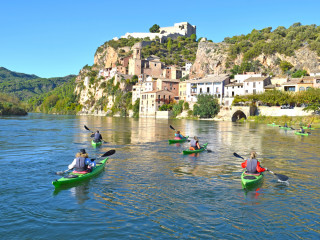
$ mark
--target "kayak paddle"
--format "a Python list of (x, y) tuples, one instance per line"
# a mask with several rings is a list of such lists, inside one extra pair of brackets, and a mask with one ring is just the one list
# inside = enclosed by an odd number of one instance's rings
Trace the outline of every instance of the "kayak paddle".
[[(85, 124), (84, 127), (84, 128), (92, 133), (90, 137), (94, 137), (94, 132), (89, 129)], [(101, 140), (105, 142), (103, 143), (108, 143), (103, 139)]]
[[(113, 155), (116, 151), (113, 149), (111, 150), (110, 150), (105, 153), (98, 158), (102, 158), (104, 157)], [(68, 169), (64, 171), (60, 171), (56, 172), (57, 175), (61, 175), (69, 171), (70, 170), (72, 169)], [(95, 160), (96, 159), (91, 159), (91, 161)]]
[[(175, 131), (178, 131), (171, 125), (170, 124), (170, 128)], [(185, 137), (185, 136), (184, 135), (184, 137)], [(188, 140), (189, 142), (189, 139)]]
[[(272, 171), (268, 169), (266, 170), (271, 173), (277, 177), (280, 181), (286, 181), (290, 178), (285, 175), (275, 173)], [(239, 155), (238, 154), (234, 152), (233, 155), (238, 158), (245, 159)]]

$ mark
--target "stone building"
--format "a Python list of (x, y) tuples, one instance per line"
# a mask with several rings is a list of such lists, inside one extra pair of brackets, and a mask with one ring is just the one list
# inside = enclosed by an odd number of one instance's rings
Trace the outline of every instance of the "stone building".
[(127, 38), (131, 37), (136, 38), (145, 38), (149, 37), (152, 41), (153, 40), (157, 37), (159, 38), (161, 42), (165, 41), (168, 38), (176, 39), (180, 36), (189, 37), (193, 34), (196, 34), (196, 26), (192, 25), (187, 22), (183, 22), (179, 23), (175, 23), (174, 26), (166, 27), (162, 27), (159, 29), (159, 33), (136, 33), (138, 32), (132, 33), (127, 33), (123, 36), (120, 37), (123, 38)]
[(137, 76), (142, 74), (153, 77), (157, 77), (158, 78), (163, 77), (163, 71), (165, 67), (164, 63), (161, 62), (159, 57), (155, 56), (151, 56), (146, 59), (141, 59), (141, 57), (142, 43), (141, 42), (137, 43), (133, 46), (133, 51), (132, 58), (129, 59), (128, 70), (128, 74), (131, 75), (137, 75)]
[(174, 97), (173, 93), (169, 91), (163, 90), (155, 90), (153, 91), (141, 93), (140, 103), (139, 116), (142, 117), (155, 117), (156, 113), (163, 104), (168, 104), (173, 101)]
[(167, 79), (157, 79), (157, 85), (156, 89), (159, 90), (166, 90), (172, 92), (175, 98), (178, 99), (179, 99), (179, 80)]

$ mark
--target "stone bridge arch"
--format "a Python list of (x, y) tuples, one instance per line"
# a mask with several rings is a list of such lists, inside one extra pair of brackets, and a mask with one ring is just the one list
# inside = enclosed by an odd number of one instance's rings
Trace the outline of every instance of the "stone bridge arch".
[(241, 119), (242, 118), (248, 119), (247, 118), (247, 116), (250, 116), (250, 107), (243, 106), (241, 107), (232, 107), (232, 109), (231, 118), (232, 122), (236, 122), (236, 121)]

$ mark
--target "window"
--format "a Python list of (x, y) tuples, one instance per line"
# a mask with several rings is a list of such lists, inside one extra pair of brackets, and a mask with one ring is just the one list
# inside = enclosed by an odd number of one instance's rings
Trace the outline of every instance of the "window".
[(256, 89), (253, 89), (253, 94), (256, 94)]
[(202, 88), (200, 88), (200, 93), (202, 93)]
[(305, 91), (305, 88), (304, 87), (300, 87), (299, 90), (300, 91)]
[(244, 91), (247, 93), (248, 93), (248, 90)]
[(207, 88), (207, 93), (211, 92), (210, 91), (210, 88), (208, 86)]
[(253, 84), (253, 88), (256, 88), (256, 83), (254, 82)]
[(307, 91), (311, 89), (311, 87), (307, 87), (306, 89)]

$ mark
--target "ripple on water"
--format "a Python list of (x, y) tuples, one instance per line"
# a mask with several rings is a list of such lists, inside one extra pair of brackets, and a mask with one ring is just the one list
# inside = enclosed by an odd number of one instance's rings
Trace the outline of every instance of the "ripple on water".
[[(90, 236), (95, 239), (250, 239), (256, 238), (295, 239), (317, 239), (319, 235), (319, 180), (319, 161), (320, 151), (317, 144), (319, 136), (304, 138), (277, 129), (255, 124), (184, 120), (126, 119), (85, 116), (58, 116), (32, 114), (22, 120), (16, 118), (0, 119), (0, 130), (2, 153), (0, 166), (3, 171), (0, 189), (0, 223), (3, 228), (2, 233), (9, 239), (86, 239)], [(85, 148), (93, 158), (111, 149), (116, 149), (117, 153), (111, 156), (103, 173), (96, 177), (79, 185), (55, 191), (50, 181), (60, 177), (54, 174), (57, 171), (65, 170), (79, 148)], [(249, 191), (242, 190), (240, 180), (242, 159), (236, 158), (232, 155), (235, 151), (245, 158), (251, 150), (257, 151), (261, 163), (275, 172), (289, 176), (290, 185), (282, 185), (272, 174), (266, 174), (264, 182), (257, 190)], [(194, 156), (183, 156), (182, 150), (188, 148), (188, 143), (168, 145), (167, 139), (172, 138), (173, 131), (167, 126), (171, 125), (187, 134), (199, 136), (201, 143), (208, 142), (212, 153), (204, 152)], [(88, 132), (82, 126), (86, 125), (93, 129), (99, 129), (108, 143), (97, 149), (92, 149)], [(15, 135), (15, 139), (5, 137), (6, 130), (11, 128)]]

